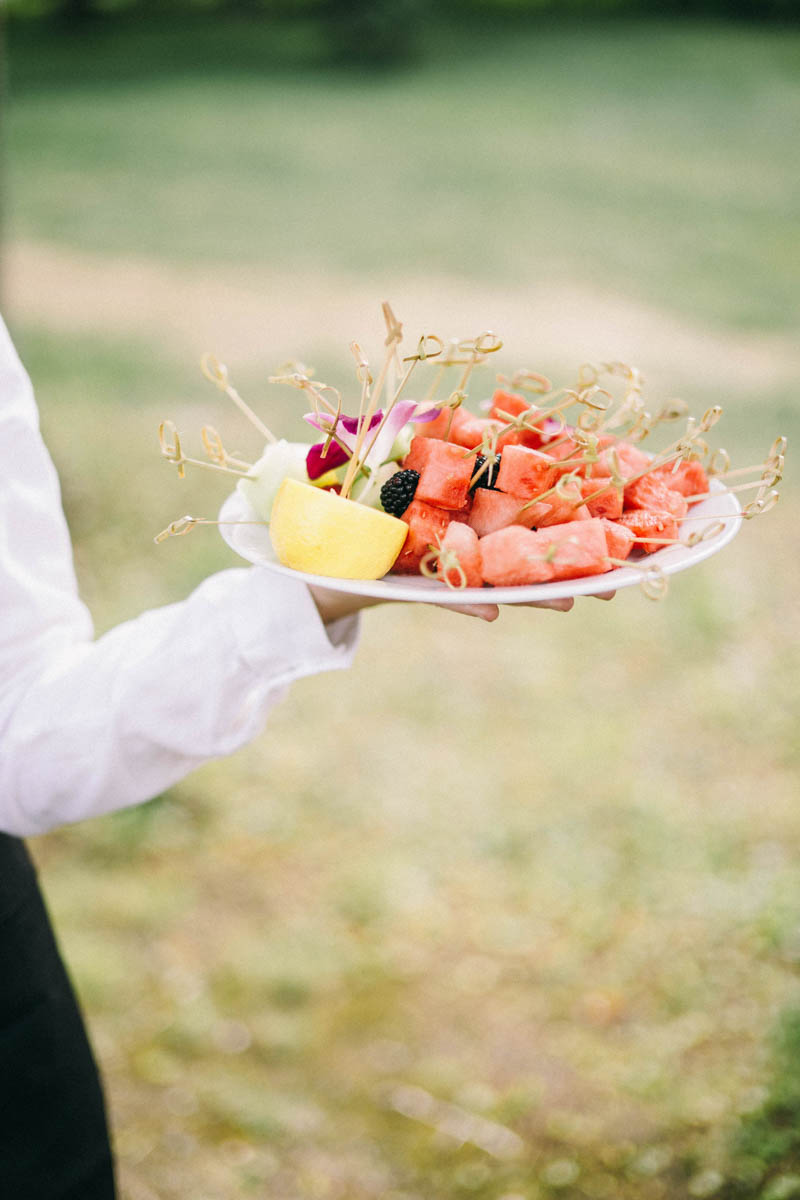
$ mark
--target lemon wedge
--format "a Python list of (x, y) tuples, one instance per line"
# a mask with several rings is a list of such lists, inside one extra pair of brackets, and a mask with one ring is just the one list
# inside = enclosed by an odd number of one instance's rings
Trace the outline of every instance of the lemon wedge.
[(323, 576), (367, 580), (380, 578), (390, 569), (403, 546), (408, 530), (406, 523), (380, 511), (341, 497), (336, 493), (286, 478), (279, 488), (272, 508), (270, 535), (279, 562), (294, 569)]

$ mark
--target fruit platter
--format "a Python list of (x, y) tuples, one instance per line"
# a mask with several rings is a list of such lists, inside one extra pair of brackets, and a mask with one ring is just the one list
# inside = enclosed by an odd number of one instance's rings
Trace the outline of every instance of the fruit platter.
[(303, 418), (317, 439), (293, 442), (277, 438), (231, 385), (226, 368), (210, 354), (201, 363), (205, 375), (238, 406), (264, 438), (263, 453), (254, 464), (228, 453), (215, 429), (202, 428), (205, 460), (185, 457), (177, 427), (165, 420), (159, 430), (161, 452), (184, 475), (188, 463), (239, 476), (217, 519), (186, 516), (172, 522), (155, 540), (184, 534), (200, 525), (216, 524), (227, 543), (246, 560), (330, 589), (379, 598), (445, 603), (520, 603), (607, 592), (638, 583), (652, 600), (665, 595), (668, 576), (701, 562), (727, 545), (746, 521), (771, 509), (778, 499), (787, 439), (775, 438), (765, 459), (752, 467), (732, 468), (726, 450), (711, 448), (706, 438), (723, 413), (717, 404), (695, 418), (681, 400), (654, 407), (645, 399), (641, 372), (624, 363), (583, 364), (568, 387), (557, 387), (545, 376), (525, 368), (483, 383), (474, 402), (469, 388), (503, 345), (493, 332), (447, 342), (432, 333), (419, 337), (411, 353), (402, 353), (403, 328), (388, 304), (383, 306), (386, 335), (381, 366), (375, 371), (358, 343), (351, 343), (358, 397), (347, 406), (338, 390), (313, 378), (313, 370), (292, 362), (269, 381), (301, 391), (309, 409)]

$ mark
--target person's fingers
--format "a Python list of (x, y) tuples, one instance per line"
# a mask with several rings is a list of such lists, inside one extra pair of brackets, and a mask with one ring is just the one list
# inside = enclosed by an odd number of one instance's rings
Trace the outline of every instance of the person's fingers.
[[(387, 603), (392, 604), (403, 602), (394, 600), (386, 601), (381, 598), (360, 596), (312, 586), (310, 590), (324, 623), (329, 623), (365, 608)], [(471, 605), (460, 605), (456, 604), (436, 605), (458, 613), (476, 617), (488, 622), (496, 620), (499, 615), (499, 607), (493, 603)]]
[(616, 595), (616, 591), (612, 591), (608, 592), (595, 594), (592, 598), (598, 599), (606, 601), (613, 599)]
[(493, 604), (484, 604), (466, 605), (449, 604), (445, 605), (437, 605), (437, 607), (442, 607), (450, 611), (478, 618), (488, 622), (496, 620), (499, 615), (499, 609), (497, 605)]
[[(314, 598), (323, 621), (329, 623), (365, 608), (387, 603), (386, 601), (373, 597), (364, 597), (311, 586), (310, 590)], [(462, 605), (454, 604), (435, 605), (453, 612), (478, 618), (488, 622), (494, 622), (499, 617), (499, 607), (493, 603)], [(517, 607), (529, 607), (564, 612), (570, 611), (574, 605), (574, 598), (569, 597), (559, 599), (528, 602)], [(604, 593), (599, 598), (610, 599), (615, 593)], [(387, 601), (391, 603), (398, 603), (401, 601)]]
[(547, 609), (562, 612), (567, 612), (571, 610), (574, 605), (574, 599), (570, 597), (545, 601), (527, 602), (517, 607), (529, 607)]

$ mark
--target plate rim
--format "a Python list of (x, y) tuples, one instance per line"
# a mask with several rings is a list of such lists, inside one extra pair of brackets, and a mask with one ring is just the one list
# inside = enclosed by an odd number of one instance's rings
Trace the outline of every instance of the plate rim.
[[(237, 521), (258, 520), (258, 516), (241, 492), (235, 489), (224, 501), (218, 517), (220, 534), (228, 546), (243, 559), (254, 565), (303, 582), (310, 586), (362, 597), (442, 605), (521, 604), (605, 593), (640, 584), (645, 572), (636, 566), (619, 567), (604, 574), (548, 583), (499, 587), (452, 589), (442, 582), (415, 576), (393, 576), (389, 574), (377, 580), (351, 580), (300, 572), (261, 555), (253, 557), (241, 543), (230, 523)], [(724, 519), (725, 527), (718, 535), (694, 546), (669, 546), (646, 557), (647, 566), (657, 565), (665, 576), (678, 573), (702, 562), (720, 551), (736, 537), (743, 523), (742, 507), (734, 493), (718, 480), (711, 478), (709, 486), (712, 496), (692, 506), (692, 516), (708, 516), (709, 521)]]

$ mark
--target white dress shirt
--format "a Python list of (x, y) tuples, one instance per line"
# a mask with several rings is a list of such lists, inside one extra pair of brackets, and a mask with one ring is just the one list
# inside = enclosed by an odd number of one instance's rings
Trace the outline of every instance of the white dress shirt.
[(231, 753), (261, 730), (268, 710), (283, 697), (289, 684), (302, 676), (351, 664), (358, 621), (351, 617), (325, 628), (305, 585), (256, 567), (228, 569), (207, 579), (184, 601), (142, 614), (94, 641), (91, 616), (79, 597), (56, 471), (41, 438), (32, 388), (0, 319), (0, 831), (26, 836), (150, 799), (207, 760)]

